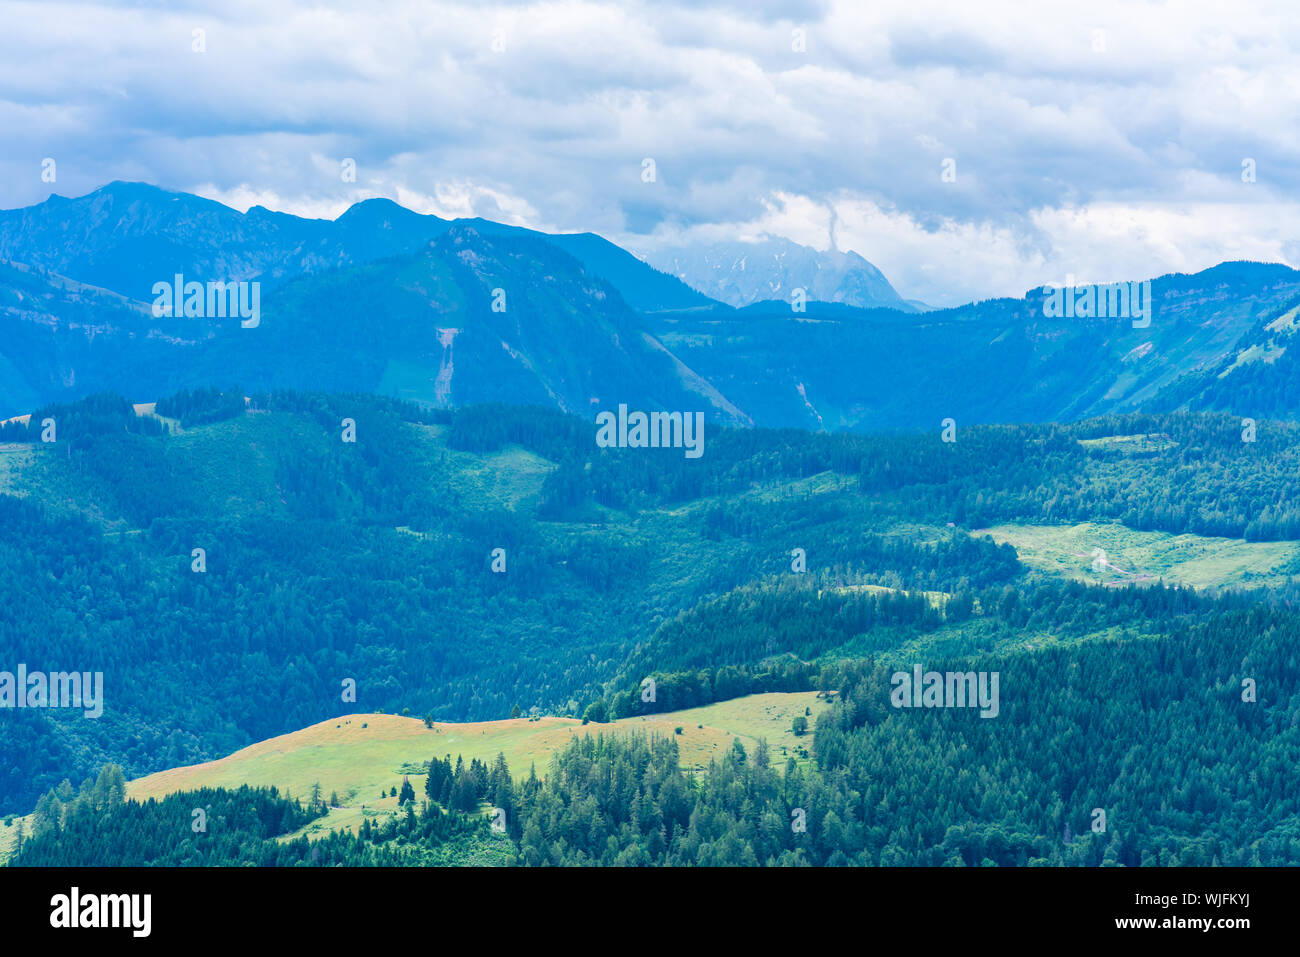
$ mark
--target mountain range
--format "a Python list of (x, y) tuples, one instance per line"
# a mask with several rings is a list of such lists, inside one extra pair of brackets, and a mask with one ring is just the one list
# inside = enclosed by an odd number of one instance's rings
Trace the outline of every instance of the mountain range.
[(879, 269), (855, 252), (834, 250), (820, 251), (785, 239), (769, 237), (756, 242), (706, 243), (656, 248), (645, 252), (646, 261), (717, 300), (738, 308), (769, 300), (789, 301), (798, 289), (809, 300), (840, 303), (865, 308), (889, 308), (907, 312), (924, 311), (925, 304), (903, 300)]
[[(930, 429), (949, 417), (960, 423), (1061, 421), (1132, 410), (1216, 410), (1259, 419), (1300, 414), (1294, 349), (1300, 274), (1284, 265), (1239, 262), (1151, 280), (1153, 318), (1145, 327), (1124, 318), (1046, 316), (1042, 292), (917, 313), (865, 259), (845, 253), (830, 267), (810, 266), (802, 247), (776, 242), (655, 259), (662, 271), (595, 234), (548, 234), (482, 220), (444, 220), (378, 198), (358, 203), (334, 221), (307, 219), (254, 207), (245, 214), (208, 199), (141, 184), (115, 183), (80, 198), (53, 197), (37, 206), (0, 212), (0, 418), (107, 390), (142, 403), (183, 388), (236, 385), (246, 391), (300, 388), (379, 393), (444, 408), (488, 401), (547, 405), (582, 416), (617, 406), (702, 410), (717, 423), (839, 430)], [(260, 320), (250, 329), (237, 319), (154, 315), (155, 285), (179, 275), (186, 281), (259, 282)], [(790, 303), (788, 287), (805, 282), (811, 302), (801, 312)]]

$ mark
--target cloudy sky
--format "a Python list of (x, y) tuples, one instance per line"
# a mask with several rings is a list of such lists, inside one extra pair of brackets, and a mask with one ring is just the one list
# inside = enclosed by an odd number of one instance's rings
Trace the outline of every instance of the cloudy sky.
[[(357, 199), (385, 195), (424, 213), (481, 216), (553, 231), (595, 231), (637, 250), (688, 239), (786, 237), (812, 246), (855, 250), (879, 266), (904, 296), (943, 305), (1024, 291), (1047, 282), (1097, 282), (1196, 270), (1229, 258), (1300, 262), (1300, 22), (1291, 3), (1150, 3), (1097, 0), (1062, 7), (1032, 2), (769, 2), (354, 3), (255, 2), (78, 4), (46, 0), (0, 6), (0, 208), (83, 194), (114, 179), (140, 180), (210, 196), (243, 210), (251, 205), (332, 218)], [(41, 179), (44, 159), (54, 158), (56, 182)], [(348, 158), (357, 164), (354, 183), (341, 173)]]

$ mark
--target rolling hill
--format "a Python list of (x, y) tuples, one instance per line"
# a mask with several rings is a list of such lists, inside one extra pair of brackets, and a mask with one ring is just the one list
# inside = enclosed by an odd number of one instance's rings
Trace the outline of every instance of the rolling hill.
[[(386, 817), (398, 810), (398, 800), (386, 793), (409, 776), (418, 793), (423, 793), (424, 764), (446, 755), (490, 763), (500, 754), (521, 773), (535, 765), (538, 775), (546, 775), (552, 756), (581, 735), (645, 735), (677, 738), (684, 767), (699, 770), (727, 753), (738, 738), (751, 753), (761, 737), (783, 762), (788, 756), (805, 765), (810, 737), (791, 732), (792, 719), (809, 711), (813, 721), (827, 706), (825, 695), (815, 692), (755, 694), (699, 708), (589, 725), (572, 718), (549, 717), (507, 719), (473, 723), (424, 722), (414, 718), (385, 714), (346, 714), (291, 733), (254, 744), (212, 762), (160, 771), (128, 783), (127, 797), (141, 801), (204, 788), (275, 787), (282, 793), (304, 797), (318, 784), (325, 795), (338, 794), (340, 803), (331, 807), (328, 816), (302, 829), (309, 836), (321, 836), (331, 829), (355, 830), (365, 818)], [(12, 847), (19, 817), (0, 825), (0, 863)]]
[[(969, 531), (997, 527), (1114, 523), (1186, 538), (1167, 547), (1195, 554), (1203, 537), (1285, 543), (1300, 539), (1296, 426), (1262, 422), (1257, 443), (1242, 443), (1236, 421), (1220, 416), (1127, 417), (1066, 427), (970, 428), (952, 445), (932, 435), (857, 436), (712, 427), (702, 459), (686, 459), (678, 450), (600, 449), (588, 421), (541, 408), (493, 405), (438, 411), (375, 396), (280, 393), (229, 396), (213, 392), (163, 396), (151, 410), (110, 397), (39, 409), (31, 422), (0, 426), (0, 607), (7, 608), (0, 655), (33, 668), (103, 671), (112, 704), (98, 722), (36, 710), (12, 714), (16, 746), (0, 766), (0, 810), (21, 810), (39, 791), (112, 760), (134, 776), (207, 759), (362, 707), (460, 722), (500, 719), (517, 706), (524, 712), (577, 719), (591, 707), (618, 717), (694, 707), (750, 693), (824, 689), (826, 662), (974, 654), (1113, 634), (1117, 627), (1161, 634), (1212, 600), (1182, 593), (1171, 606), (1143, 592), (1035, 580), (1010, 547)], [(1050, 609), (1030, 618), (1000, 596), (1009, 588)], [(659, 703), (648, 708), (633, 691), (648, 674), (659, 676)], [(1270, 563), (1269, 583), (1284, 594), (1293, 571), (1281, 560)], [(1136, 433), (1166, 437), (1143, 446), (1109, 439)], [(57, 442), (39, 440), (47, 417), (60, 423)], [(358, 683), (356, 703), (339, 698), (343, 679)], [(354, 422), (357, 442), (341, 441), (343, 419)]]

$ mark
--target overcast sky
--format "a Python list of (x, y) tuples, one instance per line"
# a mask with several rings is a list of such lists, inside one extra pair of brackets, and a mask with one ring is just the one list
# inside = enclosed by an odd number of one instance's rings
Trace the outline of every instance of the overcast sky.
[[(84, 193), (119, 178), (201, 193), (241, 209), (254, 205), (331, 218), (359, 199), (378, 195), (442, 216), (476, 215), (553, 231), (595, 231), (635, 249), (686, 238), (782, 236), (810, 245), (854, 250), (878, 265), (903, 295), (942, 305), (1022, 292), (1046, 282), (1097, 282), (1200, 269), (1229, 258), (1300, 262), (1300, 19), (1291, 3), (1077, 3), (1071, 13), (1033, 2), (827, 2), (447, 4), (432, 2), (298, 4), (279, 0), (81, 5), (48, 1), (0, 5), (0, 208)], [(55, 159), (56, 183), (41, 180), (46, 157)], [(356, 160), (355, 183), (340, 175), (347, 158)], [(1243, 160), (1254, 160), (1255, 182), (1243, 182)], [(654, 159), (654, 180), (642, 176), (646, 158)]]

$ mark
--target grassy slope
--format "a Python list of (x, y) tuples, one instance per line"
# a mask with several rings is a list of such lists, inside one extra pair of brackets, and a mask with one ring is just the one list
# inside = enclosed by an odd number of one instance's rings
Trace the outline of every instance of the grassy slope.
[[(990, 534), (998, 543), (1008, 542), (1015, 547), (1022, 561), (1033, 569), (1076, 580), (1107, 583), (1133, 580), (1154, 581), (1211, 589), (1238, 586), (1278, 585), (1285, 582), (1289, 567), (1300, 558), (1300, 544), (1293, 542), (1248, 542), (1244, 540), (1162, 532), (1138, 531), (1116, 524), (1084, 523), (1072, 526), (1009, 524), (973, 531), (975, 535)], [(1093, 568), (1094, 549), (1103, 549), (1108, 563), (1130, 574), (1123, 575), (1110, 566), (1100, 573)]]
[(475, 758), (491, 763), (502, 752), (516, 778), (525, 776), (534, 764), (540, 776), (547, 773), (550, 756), (580, 735), (610, 733), (672, 736), (680, 726), (679, 744), (683, 768), (701, 768), (726, 752), (737, 737), (751, 752), (760, 737), (767, 740), (778, 767), (788, 757), (805, 760), (798, 752), (811, 744), (811, 735), (799, 739), (790, 731), (793, 717), (811, 708), (810, 725), (827, 705), (813, 692), (761, 694), (687, 710), (584, 727), (580, 721), (565, 718), (515, 719), (465, 724), (437, 723), (427, 729), (421, 720), (393, 715), (356, 714), (328, 720), (248, 747), (216, 761), (159, 772), (129, 783), (128, 797), (141, 800), (204, 787), (273, 786), (305, 800), (318, 781), (326, 798), (337, 791), (340, 805), (308, 832), (357, 827), (364, 817), (395, 812), (398, 800), (379, 794), (401, 784), (402, 774), (409, 774), (418, 795), (423, 798), (422, 763), (436, 756)]
[[(812, 736), (796, 737), (791, 730), (792, 718), (811, 708), (810, 727), (828, 704), (814, 692), (760, 694), (681, 711), (583, 726), (579, 720), (551, 717), (470, 723), (436, 723), (429, 729), (418, 719), (386, 714), (354, 714), (329, 720), (255, 744), (219, 760), (158, 772), (130, 782), (127, 796), (140, 801), (204, 787), (272, 786), (304, 800), (318, 781), (326, 800), (337, 791), (340, 805), (304, 831), (322, 835), (333, 829), (353, 830), (366, 818), (396, 813), (398, 799), (379, 795), (401, 785), (402, 776), (408, 773), (418, 796), (423, 799), (424, 774), (420, 766), (432, 757), (475, 758), (491, 763), (502, 752), (515, 778), (525, 777), (533, 764), (541, 777), (548, 772), (550, 756), (580, 735), (608, 733), (670, 736), (682, 727), (678, 740), (683, 768), (701, 768), (730, 749), (736, 737), (751, 751), (761, 737), (769, 743), (774, 764), (781, 767), (789, 756), (804, 764)], [(0, 862), (10, 853), (18, 818), (11, 826), (0, 825)]]

